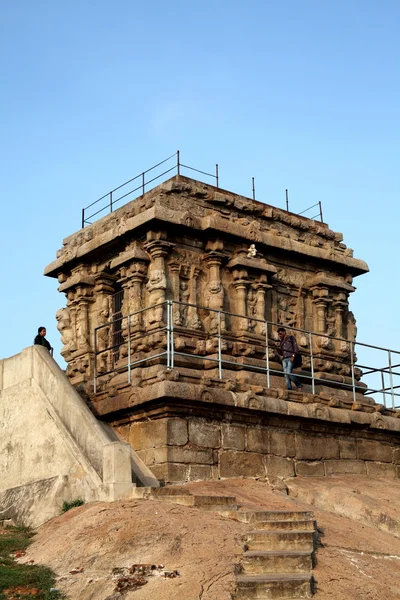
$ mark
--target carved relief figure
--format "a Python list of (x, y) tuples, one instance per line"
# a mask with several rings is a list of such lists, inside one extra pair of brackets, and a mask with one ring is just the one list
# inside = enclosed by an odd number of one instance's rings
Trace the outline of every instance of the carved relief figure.
[(253, 331), (256, 325), (256, 321), (252, 320), (251, 317), (257, 318), (257, 293), (252, 286), (248, 289), (247, 302), (247, 313), (250, 318), (249, 321), (249, 331)]
[(347, 312), (347, 337), (349, 341), (356, 341), (357, 331), (356, 320), (352, 311)]
[(335, 337), (336, 335), (336, 318), (333, 310), (331, 306), (329, 306), (328, 309), (326, 318), (327, 334), (328, 336)]
[(293, 306), (296, 304), (296, 300), (294, 299), (289, 300), (281, 296), (278, 300), (278, 323), (283, 325), (287, 327), (296, 327), (297, 317), (295, 310), (293, 310)]
[(68, 308), (63, 308), (58, 310), (56, 314), (57, 324), (57, 328), (59, 331), (61, 336), (61, 340), (63, 347), (61, 351), (61, 355), (65, 358), (70, 355), (71, 352), (75, 350), (75, 345), (73, 342), (73, 333), (71, 327), (71, 323), (70, 316)]
[(257, 252), (255, 244), (251, 244), (249, 247), (247, 254), (247, 257), (250, 258), (255, 257), (257, 256)]
[[(180, 283), (179, 297), (179, 301), (183, 303), (189, 303), (189, 294), (190, 296), (189, 285), (186, 280), (181, 280)], [(190, 308), (185, 304), (181, 304), (181, 317), (183, 325), (187, 325), (188, 309)]]
[[(165, 300), (167, 284), (164, 272), (159, 269), (155, 269), (150, 272), (149, 280), (146, 285), (149, 294), (148, 305), (151, 306), (162, 304)], [(148, 319), (149, 323), (162, 322), (163, 318), (163, 306), (159, 306), (149, 311)]]
[[(216, 311), (223, 311), (224, 293), (221, 281), (217, 280), (210, 280), (207, 285), (206, 294), (206, 306), (211, 309), (213, 309), (209, 316), (209, 326), (211, 332), (216, 332), (218, 329), (218, 315)], [(220, 321), (222, 330), (225, 329), (225, 317), (223, 313), (221, 313)]]
[(110, 327), (105, 326), (109, 319), (110, 309), (108, 297), (104, 297), (102, 300), (102, 304), (97, 317), (97, 326), (102, 328), (97, 331), (97, 350), (100, 352), (99, 357), (99, 372), (108, 370), (109, 353), (104, 351), (111, 346), (110, 333)]
[(78, 346), (79, 348), (87, 350), (88, 346), (88, 334), (87, 311), (87, 305), (79, 306), (79, 312), (78, 312), (76, 328)]

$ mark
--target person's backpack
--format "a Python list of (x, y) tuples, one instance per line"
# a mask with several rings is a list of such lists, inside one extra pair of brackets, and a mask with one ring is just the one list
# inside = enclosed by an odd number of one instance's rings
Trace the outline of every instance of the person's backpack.
[[(292, 364), (294, 369), (295, 368), (300, 368), (302, 365), (302, 355), (299, 353), (295, 353), (294, 358)], [(292, 345), (293, 343), (294, 337), (292, 336), (291, 335), (292, 341)]]
[(302, 356), (300, 353), (296, 353), (294, 356), (293, 363), (293, 368), (298, 368), (302, 366)]

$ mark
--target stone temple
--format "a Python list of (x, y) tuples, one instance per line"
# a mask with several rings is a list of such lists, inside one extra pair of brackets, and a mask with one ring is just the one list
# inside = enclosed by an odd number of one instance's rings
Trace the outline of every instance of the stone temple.
[[(355, 366), (356, 321), (348, 306), (354, 278), (367, 272), (368, 268), (327, 225), (180, 175), (176, 176), (65, 239), (55, 261), (48, 265), (44, 274), (57, 279), (67, 304), (56, 313), (68, 378), (96, 416), (126, 441), (161, 483), (236, 477), (275, 478), (297, 476), (325, 476), (348, 473), (399, 477), (400, 411), (376, 403), (365, 391), (361, 370)], [(294, 334), (301, 349), (303, 392), (287, 391), (277, 353), (279, 324)]]

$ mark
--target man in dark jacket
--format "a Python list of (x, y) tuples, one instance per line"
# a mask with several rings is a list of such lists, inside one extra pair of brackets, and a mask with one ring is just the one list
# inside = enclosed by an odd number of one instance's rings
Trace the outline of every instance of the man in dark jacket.
[(50, 344), (46, 339), (45, 337), (46, 333), (46, 328), (44, 327), (39, 327), (38, 329), (38, 333), (35, 338), (34, 341), (34, 345), (41, 345), (45, 347), (52, 354), (53, 349)]
[(302, 391), (302, 384), (300, 380), (297, 376), (292, 374), (293, 366), (293, 362), (296, 354), (299, 354), (299, 350), (296, 339), (293, 335), (287, 336), (285, 328), (281, 327), (278, 330), (278, 335), (280, 343), (280, 350), (279, 352), (282, 357), (282, 364), (285, 375), (285, 379), (287, 387), (290, 391), (292, 388), (292, 382), (295, 384), (297, 391)]

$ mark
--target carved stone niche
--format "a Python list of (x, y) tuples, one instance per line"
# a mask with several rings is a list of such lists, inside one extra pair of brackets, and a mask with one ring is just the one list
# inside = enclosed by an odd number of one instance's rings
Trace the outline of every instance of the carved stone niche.
[[(118, 280), (123, 291), (122, 308), (122, 314), (126, 317), (130, 314), (130, 335), (143, 331), (143, 316), (139, 311), (144, 308), (143, 297), (144, 284), (146, 279), (149, 258), (146, 252), (140, 246), (137, 241), (127, 245), (126, 250), (113, 260), (110, 265), (112, 269), (119, 269), (120, 278)], [(127, 337), (128, 319), (124, 319), (122, 325), (122, 335), (124, 339)]]
[(265, 321), (268, 320), (267, 309), (267, 291), (273, 287), (269, 282), (271, 278), (277, 273), (277, 269), (273, 265), (269, 264), (263, 256), (257, 252), (253, 243), (248, 250), (241, 250), (233, 255), (226, 267), (232, 272), (233, 282), (236, 292), (235, 306), (232, 312), (242, 315), (248, 318), (237, 318), (237, 327), (240, 333), (248, 332), (260, 335), (265, 335)]
[(112, 296), (114, 292), (114, 286), (116, 277), (107, 272), (98, 272), (94, 277), (95, 281), (94, 294), (95, 301), (93, 306), (92, 315), (92, 329), (100, 328), (96, 330), (96, 350), (100, 353), (97, 360), (98, 372), (104, 372), (109, 370), (111, 366), (111, 355), (109, 349), (112, 345), (112, 332), (111, 327), (108, 323), (112, 313)]
[(354, 287), (346, 281), (344, 277), (336, 277), (320, 271), (310, 281), (310, 287), (313, 297), (313, 305), (315, 306), (314, 321), (314, 331), (322, 335), (317, 340), (317, 347), (329, 352), (336, 353), (342, 355), (347, 353), (347, 349), (344, 346), (343, 342), (332, 338), (339, 338), (344, 339), (347, 337), (346, 324), (343, 317), (348, 314), (348, 299), (349, 293), (356, 291)]
[(173, 245), (171, 242), (166, 241), (166, 232), (162, 231), (147, 231), (147, 241), (142, 245), (151, 258), (151, 261), (148, 270), (148, 279), (146, 284), (147, 296), (146, 308), (150, 309), (145, 313), (146, 329), (155, 329), (165, 325), (165, 306), (163, 305), (167, 296), (167, 281), (165, 265), (165, 258)]
[(197, 306), (188, 306), (191, 304), (198, 305), (197, 294), (197, 280), (201, 269), (194, 263), (189, 264), (179, 259), (187, 259), (186, 255), (182, 255), (176, 254), (168, 264), (168, 269), (170, 276), (171, 284), (172, 298), (176, 303), (173, 304), (173, 319), (174, 325), (182, 328), (199, 330), (201, 327)]

